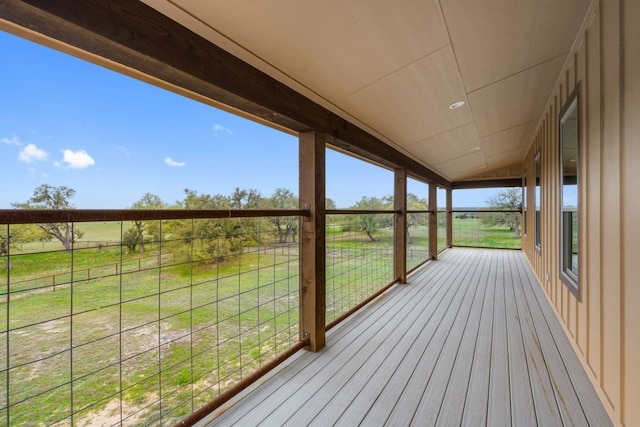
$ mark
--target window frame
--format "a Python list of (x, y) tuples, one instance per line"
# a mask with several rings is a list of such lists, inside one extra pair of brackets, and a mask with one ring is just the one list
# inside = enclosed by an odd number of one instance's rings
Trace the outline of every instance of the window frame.
[(527, 201), (528, 193), (528, 187), (527, 189), (528, 181), (528, 174), (526, 170), (523, 174), (522, 193), (522, 223), (523, 233), (524, 237), (527, 237), (528, 227), (527, 215), (528, 211), (528, 199)]
[[(580, 297), (580, 264), (577, 259), (580, 249), (579, 216), (580, 208), (580, 166), (581, 126), (582, 122), (580, 104), (580, 92), (578, 84), (564, 104), (558, 116), (558, 141), (559, 159), (558, 163), (559, 181), (558, 185), (559, 203), (559, 258), (559, 275), (560, 279), (579, 301)], [(576, 178), (576, 208), (565, 207), (564, 202), (565, 191), (564, 168), (564, 148), (563, 127), (567, 120), (575, 112), (576, 119), (575, 130), (576, 137), (575, 142)], [(577, 249), (576, 258), (577, 267), (575, 273), (571, 268), (572, 260), (567, 257), (573, 257), (573, 235), (575, 230), (576, 235), (576, 245)], [(574, 230), (573, 215), (576, 215), (577, 229)]]
[(541, 241), (542, 232), (541, 228), (542, 220), (541, 216), (542, 194), (541, 195), (542, 189), (541, 183), (542, 175), (542, 151), (538, 150), (534, 157), (534, 224), (534, 246), (537, 252), (540, 253), (542, 248)]

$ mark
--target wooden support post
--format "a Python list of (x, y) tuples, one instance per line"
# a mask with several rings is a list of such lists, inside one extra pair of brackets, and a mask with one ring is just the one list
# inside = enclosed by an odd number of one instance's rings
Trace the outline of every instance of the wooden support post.
[(446, 227), (446, 231), (447, 247), (450, 248), (452, 247), (453, 235), (453, 225), (452, 202), (452, 190), (447, 188), (446, 193), (446, 220), (447, 222)]
[(406, 266), (407, 246), (407, 172), (403, 169), (395, 170), (394, 195), (394, 208), (400, 212), (395, 214), (394, 229), (394, 270), (395, 278), (402, 284), (406, 283), (407, 270)]
[(325, 136), (314, 131), (308, 131), (299, 134), (299, 205), (301, 209), (310, 209), (310, 218), (303, 218), (301, 227), (300, 240), (301, 244), (300, 263), (300, 328), (301, 338), (309, 338), (309, 350), (315, 352), (325, 347), (326, 293), (325, 246), (326, 223), (325, 204)]
[(428, 203), (429, 207), (429, 258), (432, 260), (437, 260), (438, 247), (437, 240), (438, 237), (437, 232), (437, 185), (433, 183), (429, 183), (429, 199)]

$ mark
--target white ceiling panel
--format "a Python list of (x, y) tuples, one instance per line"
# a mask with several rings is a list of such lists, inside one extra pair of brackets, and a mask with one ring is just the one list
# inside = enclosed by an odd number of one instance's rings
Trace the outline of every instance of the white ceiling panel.
[(565, 57), (557, 57), (539, 65), (468, 94), (469, 103), (476, 122), (478, 133), (481, 138), (531, 121), (539, 118), (546, 103), (554, 87), (565, 61)]
[(420, 158), (427, 158), (432, 159), (433, 163), (437, 164), (473, 153), (477, 151), (481, 150), (480, 141), (477, 135), (474, 124), (471, 123), (424, 140), (407, 147), (407, 151)]
[(489, 157), (509, 151), (514, 149), (514, 147), (519, 148), (523, 146), (528, 146), (528, 138), (535, 129), (537, 123), (535, 120), (522, 125), (507, 129), (493, 134), (483, 138), (481, 138), (481, 143), (484, 154)]
[(375, 128), (398, 144), (406, 148), (408, 145), (471, 122), (472, 118), (466, 105), (456, 110), (449, 109), (449, 105), (455, 101), (466, 99), (451, 49), (447, 46), (385, 77), (347, 97), (342, 105), (363, 123), (375, 123)]
[(487, 168), (485, 157), (482, 152), (475, 152), (440, 163), (434, 166), (437, 170), (446, 175), (453, 174), (458, 174), (463, 175), (467, 173), (477, 172), (479, 173)]
[(566, 56), (590, 4), (591, 0), (502, 0), (480, 1), (458, 0), (442, 0), (442, 7), (460, 67), (466, 90), (470, 92), (535, 66), (557, 56)]
[(486, 161), (489, 169), (495, 169), (500, 168), (511, 165), (517, 163), (512, 160), (517, 159), (522, 160), (526, 154), (528, 146), (522, 147), (507, 151), (494, 155), (486, 157)]
[(173, 0), (171, 2), (233, 41), (322, 96), (332, 99), (343, 97), (411, 63), (448, 44), (449, 40), (437, 0), (395, 2), (383, 0), (323, 0), (289, 0), (267, 1), (243, 0), (225, 1)]
[[(523, 150), (527, 147), (579, 29), (593, 0), (348, 0), (209, 1), (193, 0), (142, 0), (151, 6), (231, 53), (400, 150), (451, 180), (498, 176), (498, 171), (519, 171)], [(468, 103), (457, 111), (447, 107), (459, 99)]]

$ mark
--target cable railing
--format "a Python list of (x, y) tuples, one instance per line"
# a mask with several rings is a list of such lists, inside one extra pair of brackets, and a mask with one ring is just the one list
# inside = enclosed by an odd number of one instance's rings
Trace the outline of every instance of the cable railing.
[[(101, 424), (172, 424), (225, 400), (289, 355), (308, 344), (308, 338), (300, 339), (300, 234), (302, 218), (311, 216), (309, 210), (76, 210), (66, 211), (8, 210), (0, 212), (0, 384), (0, 420), (6, 420), (6, 425), (66, 423), (79, 426), (98, 419)], [(394, 227), (397, 211), (328, 210), (326, 217), (325, 253), (326, 285), (326, 329), (332, 327), (397, 281), (394, 269)], [(407, 271), (429, 260), (429, 211), (407, 211)], [(34, 238), (39, 224), (68, 225), (67, 242)], [(99, 239), (78, 239), (87, 223), (102, 230)], [(437, 212), (439, 250), (442, 237), (446, 245), (446, 216)]]
[(393, 253), (394, 249), (393, 239), (394, 211), (328, 210), (327, 215), (326, 248), (326, 323), (330, 327), (394, 281)]
[(447, 211), (438, 209), (436, 214), (437, 222), (437, 248), (438, 254), (447, 248)]
[(521, 213), (519, 210), (501, 210), (479, 209), (477, 210), (453, 210), (452, 214), (453, 218), (453, 246), (461, 246), (491, 248), (521, 249), (520, 227)]
[[(299, 247), (297, 239), (300, 217), (308, 215), (307, 211), (133, 211), (24, 211), (2, 211), (0, 266), (0, 417), (9, 425), (88, 424), (172, 424), (231, 389), (287, 352), (302, 347), (299, 330)], [(116, 230), (111, 237), (92, 247), (74, 241), (66, 251), (61, 243), (57, 249), (33, 251), (41, 242), (24, 249), (26, 232), (43, 223), (68, 224), (71, 230), (81, 228), (86, 220), (105, 223), (105, 229)], [(144, 232), (131, 241), (132, 220), (142, 224)], [(278, 225), (288, 223), (288, 233), (278, 233)], [(23, 250), (13, 242), (21, 241)]]
[(408, 272), (429, 260), (429, 229), (428, 227), (430, 214), (428, 210), (421, 211), (415, 210), (409, 210), (407, 213), (407, 234), (406, 265)]

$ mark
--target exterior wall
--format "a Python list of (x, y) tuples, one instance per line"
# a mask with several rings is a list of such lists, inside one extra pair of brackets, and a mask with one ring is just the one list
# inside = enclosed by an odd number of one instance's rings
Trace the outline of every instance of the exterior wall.
[[(548, 296), (614, 421), (626, 426), (640, 426), (640, 315), (640, 78), (640, 2), (633, 0), (594, 0), (555, 90), (540, 121), (523, 166), (527, 176), (528, 193), (527, 210), (528, 233), (523, 239), (523, 248)], [(579, 218), (579, 276), (580, 295), (577, 299), (560, 280), (560, 250), (559, 113), (569, 95), (577, 85), (580, 89)], [(542, 235), (540, 252), (535, 249), (534, 218), (535, 195), (534, 158), (539, 149), (542, 154), (541, 196)]]

